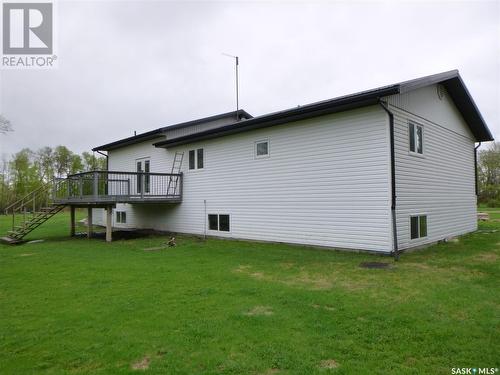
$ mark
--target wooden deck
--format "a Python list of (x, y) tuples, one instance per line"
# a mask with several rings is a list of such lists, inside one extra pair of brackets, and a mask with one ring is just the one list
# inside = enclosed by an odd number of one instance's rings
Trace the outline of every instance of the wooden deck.
[(54, 187), (53, 198), (54, 203), (79, 206), (107, 206), (119, 203), (144, 204), (159, 204), (180, 203), (182, 199), (182, 173), (176, 174), (114, 171), (94, 171), (70, 175), (66, 178), (58, 180)]

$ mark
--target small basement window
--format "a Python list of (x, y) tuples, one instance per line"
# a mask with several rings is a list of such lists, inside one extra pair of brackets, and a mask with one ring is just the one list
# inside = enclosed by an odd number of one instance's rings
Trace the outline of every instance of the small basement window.
[(423, 154), (423, 126), (415, 123), (413, 122), (409, 122), (409, 148), (410, 152), (418, 153), (419, 154)]
[(230, 215), (226, 214), (209, 214), (208, 217), (208, 222), (209, 230), (218, 231), (222, 231), (229, 232), (230, 230)]
[(189, 170), (202, 169), (204, 168), (204, 151), (202, 148), (195, 150), (190, 150), (189, 153)]
[(267, 140), (263, 140), (255, 142), (255, 156), (256, 158), (267, 157), (269, 156), (269, 141)]
[(218, 230), (218, 215), (214, 214), (209, 214), (208, 217), (209, 229), (212, 230)]
[(420, 238), (427, 237), (427, 216), (425, 215), (419, 215), (417, 216), (411, 216), (410, 219), (411, 239), (416, 239)]
[(116, 211), (116, 223), (126, 223), (126, 212), (124, 211)]

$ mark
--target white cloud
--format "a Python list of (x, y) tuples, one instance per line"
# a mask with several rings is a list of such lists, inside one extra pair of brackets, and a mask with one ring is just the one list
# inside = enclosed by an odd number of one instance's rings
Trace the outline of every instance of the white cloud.
[(220, 53), (238, 54), (241, 59), (241, 104), (249, 112), (256, 115), (455, 68), (459, 69), (494, 135), (500, 135), (499, 91), (500, 77), (500, 19), (498, 2), (396, 2), (240, 3), (104, 2), (63, 2), (59, 4), (59, 69), (52, 71), (1, 71), (0, 76), (0, 109), (13, 123), (16, 132), (0, 137), (1, 152), (12, 153), (23, 147), (37, 148), (46, 145), (64, 144), (77, 151), (87, 150), (97, 145), (133, 134), (134, 130), (145, 131), (181, 121), (232, 110), (235, 104), (233, 62)]

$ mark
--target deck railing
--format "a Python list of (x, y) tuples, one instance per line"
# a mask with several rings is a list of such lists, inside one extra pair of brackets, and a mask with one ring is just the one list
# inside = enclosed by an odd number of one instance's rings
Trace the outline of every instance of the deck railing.
[(133, 172), (109, 171), (93, 171), (69, 175), (67, 178), (59, 179), (53, 194), (56, 202), (65, 203), (90, 203), (123, 202), (137, 202), (178, 201), (182, 200), (182, 173), (177, 174), (159, 173)]

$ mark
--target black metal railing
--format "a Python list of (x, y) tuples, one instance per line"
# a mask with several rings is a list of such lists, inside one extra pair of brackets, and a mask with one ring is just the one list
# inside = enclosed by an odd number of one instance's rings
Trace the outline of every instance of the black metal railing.
[(131, 202), (171, 200), (182, 200), (182, 173), (177, 174), (134, 172), (108, 171), (92, 171), (67, 176), (67, 178), (59, 179), (53, 194), (56, 202), (69, 203)]

